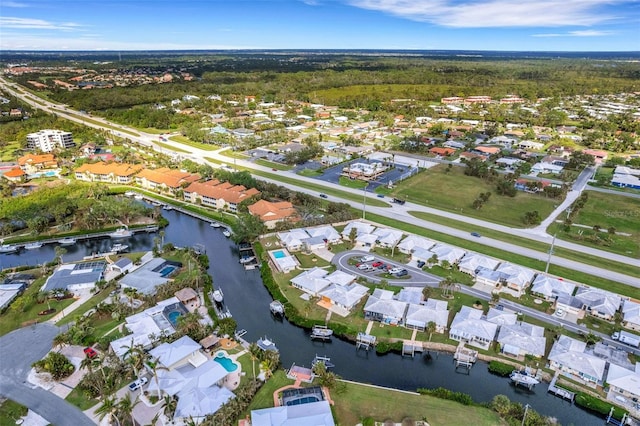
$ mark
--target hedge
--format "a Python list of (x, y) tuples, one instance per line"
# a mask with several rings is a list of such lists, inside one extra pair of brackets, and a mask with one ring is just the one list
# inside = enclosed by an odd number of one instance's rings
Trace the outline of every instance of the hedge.
[(605, 416), (608, 416), (611, 410), (611, 407), (614, 407), (613, 417), (617, 419), (621, 419), (627, 411), (621, 408), (614, 406), (607, 402), (587, 394), (583, 392), (578, 392), (575, 398), (575, 404), (590, 411), (596, 412), (601, 414)]
[(514, 368), (512, 365), (493, 360), (489, 362), (488, 367), (489, 372), (504, 377), (509, 376), (513, 372)]

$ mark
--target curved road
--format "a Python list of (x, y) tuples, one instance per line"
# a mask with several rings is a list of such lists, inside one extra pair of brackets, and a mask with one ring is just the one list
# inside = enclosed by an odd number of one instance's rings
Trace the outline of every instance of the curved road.
[(45, 323), (19, 329), (0, 337), (0, 394), (31, 409), (52, 424), (58, 426), (94, 426), (93, 422), (78, 408), (48, 391), (27, 382), (27, 377), (33, 362), (40, 360), (50, 351), (54, 337), (60, 332), (59, 328), (53, 325)]
[[(502, 241), (484, 237), (480, 238), (473, 237), (467, 232), (415, 218), (408, 211), (418, 211), (441, 216), (529, 239), (550, 244), (553, 238), (539, 230), (514, 228), (406, 202), (403, 206), (392, 204), (394, 218), (406, 222), (464, 239), (498, 248), (546, 262), (549, 253), (537, 251)], [(83, 115), (58, 104), (37, 98), (28, 93), (16, 93), (15, 88), (19, 86), (0, 77), (0, 85), (13, 94), (36, 108), (44, 110), (90, 127), (106, 130), (119, 137), (126, 138), (159, 151), (168, 150), (156, 144), (158, 136), (112, 123), (99, 117), (86, 117), (103, 125), (88, 122), (75, 115)], [(640, 279), (633, 277), (595, 266), (562, 258), (553, 255), (550, 263), (640, 288)], [(640, 260), (561, 240), (555, 240), (555, 246), (589, 254), (640, 268)], [(191, 155), (186, 156), (194, 161), (205, 164), (209, 164), (205, 157), (213, 158), (220, 162), (229, 163), (231, 158), (219, 154), (225, 149), (207, 151), (168, 140), (162, 144), (189, 151)], [(372, 194), (358, 189), (344, 187), (339, 185), (282, 171), (278, 173), (295, 179), (373, 199), (381, 200)], [(271, 168), (260, 166), (248, 161), (238, 159), (233, 162), (244, 167), (274, 173)], [(262, 180), (278, 184), (285, 187), (302, 192), (309, 192), (309, 190), (274, 179), (257, 177)], [(389, 208), (374, 207), (367, 205), (365, 210), (388, 217), (390, 212)], [(582, 174), (579, 185), (574, 185), (574, 190), (585, 188)], [(130, 131), (140, 135), (135, 136), (105, 126)], [(331, 197), (334, 199), (352, 204), (352, 201)], [(77, 114), (72, 116), (65, 113), (62, 109)]]

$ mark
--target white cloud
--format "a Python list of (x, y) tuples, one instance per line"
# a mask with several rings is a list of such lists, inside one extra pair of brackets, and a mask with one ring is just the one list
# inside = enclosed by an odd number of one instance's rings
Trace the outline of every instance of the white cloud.
[(572, 31), (565, 33), (549, 33), (533, 34), (532, 37), (595, 37), (608, 36), (616, 33), (612, 31), (588, 30), (578, 30), (576, 31)]
[(4, 7), (19, 8), (24, 8), (31, 7), (27, 4), (14, 1), (2, 1), (1, 3), (0, 1), (0, 6)]
[(526, 0), (366, 0), (345, 0), (351, 5), (360, 8), (379, 11), (400, 17), (417, 21), (428, 22), (442, 26), (451, 27), (481, 28), (486, 27), (547, 27), (570, 26), (588, 26), (618, 18), (603, 12), (602, 8), (616, 4), (636, 2), (633, 0), (544, 0), (540, 1)]
[(83, 26), (79, 24), (70, 22), (53, 22), (40, 19), (12, 17), (0, 17), (0, 24), (3, 28), (20, 29), (52, 30), (71, 31), (76, 31), (82, 28)]

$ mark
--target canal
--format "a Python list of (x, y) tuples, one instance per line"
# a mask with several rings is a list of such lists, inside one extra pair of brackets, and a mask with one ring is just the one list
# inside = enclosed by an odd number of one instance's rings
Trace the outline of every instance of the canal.
[[(455, 371), (452, 354), (435, 354), (430, 362), (418, 354), (414, 358), (391, 354), (379, 356), (373, 351), (356, 350), (353, 344), (334, 338), (331, 342), (323, 343), (309, 339), (309, 332), (287, 322), (274, 319), (269, 310), (270, 295), (262, 283), (258, 269), (246, 271), (240, 263), (236, 246), (232, 241), (222, 235), (222, 228), (213, 228), (207, 223), (173, 210), (162, 212), (170, 224), (165, 230), (165, 241), (180, 247), (189, 247), (201, 243), (205, 248), (210, 260), (209, 273), (213, 276), (214, 286), (223, 289), (225, 301), (238, 325), (238, 329), (247, 329), (246, 340), (253, 341), (265, 336), (274, 341), (280, 350), (283, 367), (288, 368), (293, 364), (309, 367), (315, 355), (328, 356), (335, 365), (334, 372), (345, 379), (399, 389), (414, 391), (419, 388), (432, 388), (441, 387), (469, 394), (475, 401), (488, 402), (497, 394), (504, 394), (514, 401), (529, 405), (539, 413), (557, 418), (562, 425), (602, 425), (605, 421), (547, 392), (547, 383), (538, 384), (532, 391), (513, 387), (509, 380), (489, 373), (485, 363), (479, 362), (467, 373), (463, 370)], [(0, 267), (4, 268), (23, 264), (38, 265), (54, 259), (54, 245), (45, 245), (40, 249), (0, 255)], [(73, 246), (66, 247), (65, 262), (79, 260), (90, 254), (107, 251), (113, 242), (107, 238), (80, 242)], [(157, 234), (140, 233), (119, 242), (129, 245), (131, 251), (150, 250)]]

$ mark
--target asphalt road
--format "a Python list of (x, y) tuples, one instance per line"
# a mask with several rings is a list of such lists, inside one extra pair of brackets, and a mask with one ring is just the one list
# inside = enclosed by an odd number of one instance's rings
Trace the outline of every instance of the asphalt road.
[(55, 426), (94, 426), (94, 424), (81, 410), (50, 392), (31, 384), (26, 381), (32, 363), (43, 358), (49, 351), (52, 346), (53, 339), (60, 331), (58, 327), (46, 323), (22, 328), (0, 337), (0, 394), (31, 409)]
[[(363, 277), (372, 282), (378, 283), (384, 279), (391, 285), (406, 287), (422, 287), (426, 286), (437, 287), (440, 282), (444, 278), (422, 271), (421, 269), (413, 267), (400, 263), (375, 255), (376, 260), (382, 260), (385, 264), (406, 269), (409, 274), (403, 278), (386, 278), (380, 276), (382, 272), (378, 269), (368, 272), (363, 271), (348, 263), (351, 258), (359, 258), (365, 255), (369, 255), (372, 253), (356, 250), (351, 250), (335, 254), (331, 262), (339, 268), (352, 274)], [(373, 262), (366, 262), (370, 264)]]

